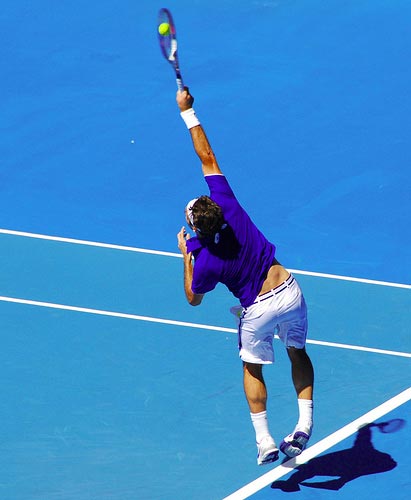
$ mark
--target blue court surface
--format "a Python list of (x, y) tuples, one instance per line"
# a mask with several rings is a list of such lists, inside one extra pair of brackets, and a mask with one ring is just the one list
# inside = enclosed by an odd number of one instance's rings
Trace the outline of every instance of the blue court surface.
[[(86, 2), (3, 0), (0, 15), (2, 42), (0, 165), (1, 350), (0, 500), (226, 500), (294, 498), (339, 498), (407, 499), (411, 496), (409, 440), (411, 429), (410, 253), (411, 201), (410, 166), (411, 5), (408, 1), (170, 0), (168, 4), (105, 0)], [(298, 278), (308, 303), (310, 328), (307, 348), (316, 370), (315, 425), (309, 448), (297, 459), (257, 467), (253, 429), (243, 393), (235, 325), (228, 308), (236, 303), (224, 287), (217, 287), (197, 309), (187, 305), (182, 286), (182, 260), (177, 252), (176, 234), (184, 223), (185, 202), (205, 192), (200, 166), (176, 107), (174, 75), (159, 51), (156, 30), (157, 10), (164, 5), (172, 10), (177, 25), (182, 73), (196, 99), (195, 106), (223, 169), (240, 200), (260, 228), (277, 245), (277, 258)], [(292, 430), (298, 417), (288, 358), (279, 340), (275, 340), (276, 363), (265, 368), (270, 425), (277, 442)]]

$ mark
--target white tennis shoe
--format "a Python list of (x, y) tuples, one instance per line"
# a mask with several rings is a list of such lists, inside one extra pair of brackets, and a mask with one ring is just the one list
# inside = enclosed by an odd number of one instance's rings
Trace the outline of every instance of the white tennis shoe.
[(279, 450), (276, 445), (274, 440), (269, 434), (262, 439), (260, 443), (257, 444), (258, 452), (257, 461), (258, 465), (263, 465), (274, 462), (278, 459), (279, 455)]
[(291, 458), (293, 458), (301, 454), (306, 447), (308, 442), (311, 435), (311, 431), (305, 432), (296, 430), (284, 438), (280, 445), (280, 450), (286, 455)]

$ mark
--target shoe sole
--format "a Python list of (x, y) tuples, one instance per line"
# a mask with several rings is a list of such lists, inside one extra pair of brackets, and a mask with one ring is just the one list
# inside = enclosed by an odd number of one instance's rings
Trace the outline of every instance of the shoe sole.
[(258, 460), (258, 465), (263, 465), (275, 462), (279, 457), (279, 450), (275, 450), (271, 452), (263, 459), (265, 460)]

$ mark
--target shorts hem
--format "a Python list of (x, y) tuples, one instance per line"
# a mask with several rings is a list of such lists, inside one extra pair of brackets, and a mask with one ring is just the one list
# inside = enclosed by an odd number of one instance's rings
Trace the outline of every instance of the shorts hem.
[(254, 364), (265, 365), (273, 364), (274, 362), (274, 360), (264, 360), (258, 359), (256, 358), (252, 359), (246, 356), (242, 356), (241, 353), (239, 356), (242, 361), (246, 363)]

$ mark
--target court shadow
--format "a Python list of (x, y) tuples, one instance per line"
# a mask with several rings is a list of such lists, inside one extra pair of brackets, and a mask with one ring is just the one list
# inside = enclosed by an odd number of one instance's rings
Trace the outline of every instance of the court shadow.
[[(297, 467), (295, 473), (291, 475), (289, 479), (284, 481), (279, 480), (271, 484), (271, 488), (281, 490), (285, 492), (295, 492), (300, 491), (300, 486), (338, 491), (347, 483), (361, 476), (386, 472), (395, 468), (397, 464), (389, 454), (381, 452), (375, 449), (371, 441), (373, 427), (384, 433), (396, 432), (405, 425), (405, 421), (401, 419), (395, 419), (390, 421), (378, 424), (368, 424), (359, 429), (352, 447), (347, 449), (317, 457), (304, 464)], [(311, 479), (325, 476), (337, 478), (318, 482), (306, 482)]]

